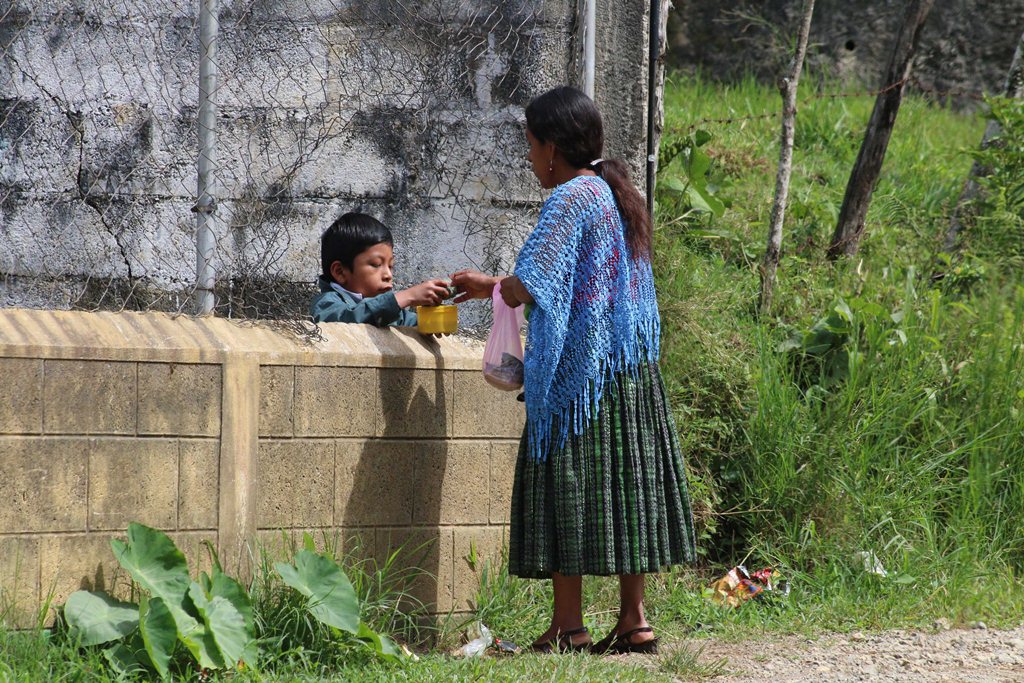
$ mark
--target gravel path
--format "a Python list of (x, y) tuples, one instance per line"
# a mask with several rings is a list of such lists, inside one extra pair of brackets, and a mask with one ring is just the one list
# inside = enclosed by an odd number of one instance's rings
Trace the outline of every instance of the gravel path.
[(987, 629), (980, 622), (972, 629), (948, 630), (938, 623), (936, 632), (891, 631), (867, 634), (857, 633), (824, 636), (814, 640), (798, 637), (773, 638), (743, 643), (707, 642), (701, 660), (708, 662), (724, 658), (728, 660), (723, 675), (712, 680), (718, 683), (777, 683), (803, 681), (823, 683), (919, 681), (930, 683), (1024, 683), (1024, 627), (1005, 631)]

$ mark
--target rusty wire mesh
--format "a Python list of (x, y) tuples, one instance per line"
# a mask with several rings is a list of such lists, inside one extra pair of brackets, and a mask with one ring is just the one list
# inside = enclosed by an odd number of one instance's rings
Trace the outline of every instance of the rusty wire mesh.
[[(348, 1), (344, 0), (220, 1), (216, 101), (215, 250), (217, 313), (235, 318), (303, 318), (319, 271), (319, 233), (345, 210), (363, 210), (383, 220), (395, 233), (398, 278), (407, 284), (469, 265), (496, 272), (508, 269), (542, 197), (527, 168), (522, 133), (522, 109), (531, 96), (572, 77), (574, 3), (515, 0)], [(0, 305), (85, 309), (190, 311), (196, 276), (195, 217), (200, 48), (198, 2), (182, 0), (60, 0), (44, 3), (16, 0), (0, 6)]]

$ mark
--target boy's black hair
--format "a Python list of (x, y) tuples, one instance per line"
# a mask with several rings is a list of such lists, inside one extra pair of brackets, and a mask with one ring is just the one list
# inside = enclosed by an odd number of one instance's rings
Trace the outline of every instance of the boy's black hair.
[(321, 236), (321, 259), (323, 276), (329, 280), (333, 280), (330, 270), (332, 262), (337, 261), (351, 270), (356, 256), (376, 244), (385, 243), (393, 246), (392, 234), (386, 226), (371, 216), (361, 213), (350, 212), (340, 216)]

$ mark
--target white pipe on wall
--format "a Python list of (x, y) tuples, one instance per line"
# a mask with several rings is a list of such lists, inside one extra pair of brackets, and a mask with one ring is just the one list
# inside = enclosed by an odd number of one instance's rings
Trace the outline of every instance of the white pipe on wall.
[(200, 63), (198, 117), (198, 141), (197, 199), (194, 208), (197, 223), (195, 311), (197, 315), (206, 315), (213, 311), (215, 304), (214, 288), (216, 279), (216, 272), (213, 263), (215, 244), (213, 224), (216, 205), (213, 190), (215, 179), (215, 145), (216, 103), (214, 99), (217, 80), (217, 38), (219, 27), (218, 0), (201, 0), (199, 21), (201, 58)]
[(584, 27), (583, 44), (583, 90), (592, 100), (595, 96), (596, 46), (596, 0), (583, 0)]

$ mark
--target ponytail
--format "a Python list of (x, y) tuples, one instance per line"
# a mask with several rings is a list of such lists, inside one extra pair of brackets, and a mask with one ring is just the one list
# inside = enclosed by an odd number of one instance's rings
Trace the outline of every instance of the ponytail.
[(531, 101), (525, 111), (528, 129), (540, 142), (551, 141), (570, 165), (578, 169), (590, 168), (609, 184), (624, 221), (626, 242), (634, 259), (649, 259), (651, 255), (652, 227), (645, 200), (631, 180), (629, 170), (625, 163), (618, 159), (599, 160), (604, 144), (603, 125), (599, 111), (593, 101), (579, 89), (563, 86), (549, 91)]
[(652, 247), (652, 221), (644, 198), (631, 180), (628, 168), (624, 162), (618, 159), (601, 160), (593, 167), (596, 173), (607, 182), (611, 189), (624, 220), (626, 232), (626, 241), (632, 256), (637, 259), (650, 259)]

